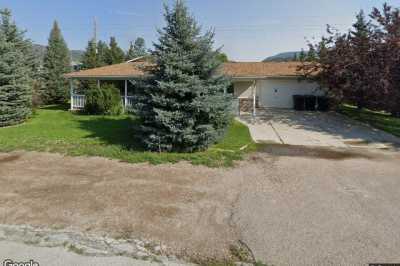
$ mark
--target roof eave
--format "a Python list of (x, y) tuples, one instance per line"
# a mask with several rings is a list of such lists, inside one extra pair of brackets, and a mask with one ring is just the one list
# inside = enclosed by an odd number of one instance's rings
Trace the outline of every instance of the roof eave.
[(231, 76), (229, 77), (233, 80), (256, 80), (271, 79), (288, 78), (293, 79), (297, 79), (303, 76), (301, 75), (265, 75), (267, 76), (263, 75), (265, 76)]
[(76, 79), (89, 80), (93, 79), (108, 80), (112, 80), (112, 79), (116, 80), (121, 79), (119, 80), (132, 79), (143, 77), (147, 76), (145, 75), (141, 75), (121, 76), (117, 75), (111, 76), (82, 76), (68, 75), (63, 76), (67, 79)]

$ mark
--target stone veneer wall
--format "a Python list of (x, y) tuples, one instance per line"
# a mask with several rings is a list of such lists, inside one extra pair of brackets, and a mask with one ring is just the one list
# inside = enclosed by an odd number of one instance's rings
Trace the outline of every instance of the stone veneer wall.
[[(253, 98), (243, 98), (239, 99), (239, 106), (240, 112), (246, 112), (250, 113), (253, 112)], [(259, 106), (258, 102), (258, 96), (256, 99), (256, 108), (260, 107)]]

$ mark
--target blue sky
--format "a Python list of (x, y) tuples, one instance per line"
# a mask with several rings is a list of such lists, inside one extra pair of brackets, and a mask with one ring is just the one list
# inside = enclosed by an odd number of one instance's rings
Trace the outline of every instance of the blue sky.
[[(385, 1), (374, 0), (205, 0), (187, 0), (190, 9), (204, 29), (213, 26), (216, 30), (216, 46), (221, 46), (231, 59), (243, 61), (257, 61), (280, 52), (299, 50), (306, 46), (306, 39), (317, 38), (323, 34), (326, 24), (331, 24), (342, 30), (348, 29), (351, 25), (357, 12), (361, 9), (369, 12), (373, 6), (381, 7)], [(0, 8), (8, 7), (12, 9), (15, 19), (19, 26), (28, 30), (27, 34), (35, 43), (46, 44), (49, 32), (53, 21), (58, 20), (66, 40), (71, 49), (84, 49), (88, 40), (93, 36), (93, 18), (97, 16), (99, 38), (105, 40), (114, 35), (122, 47), (126, 49), (130, 41), (139, 36), (145, 37), (148, 48), (157, 37), (156, 28), (163, 26), (162, 8), (163, 2), (171, 2), (172, 0), (72, 0), (0, 0)], [(400, 0), (386, 1), (393, 6), (400, 7)]]

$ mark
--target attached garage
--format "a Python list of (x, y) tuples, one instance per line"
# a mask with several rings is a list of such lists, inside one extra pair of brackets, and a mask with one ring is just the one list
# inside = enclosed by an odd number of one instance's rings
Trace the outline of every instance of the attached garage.
[(245, 112), (254, 112), (253, 108), (279, 108), (292, 109), (294, 105), (293, 100), (293, 95), (314, 95), (319, 96), (324, 94), (317, 83), (313, 83), (299, 79), (301, 76), (298, 70), (298, 62), (269, 62), (267, 63), (262, 62), (258, 63), (228, 63), (224, 65), (224, 73), (232, 78), (234, 89), (234, 95), (239, 101), (240, 111)]
[(322, 94), (322, 92), (319, 88), (318, 84), (305, 81), (299, 81), (296, 79), (274, 79), (270, 79), (262, 80), (257, 81), (257, 94), (259, 101), (259, 106), (264, 107), (285, 108), (290, 109), (294, 107), (293, 98), (294, 95), (315, 95), (317, 96)]

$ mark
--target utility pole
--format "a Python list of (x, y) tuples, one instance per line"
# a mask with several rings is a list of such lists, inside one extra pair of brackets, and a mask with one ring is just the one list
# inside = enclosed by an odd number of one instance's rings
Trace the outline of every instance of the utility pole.
[(94, 17), (94, 32), (93, 32), (94, 34), (93, 39), (96, 46), (96, 54), (98, 53), (97, 46), (97, 30), (98, 32), (97, 23), (97, 19), (98, 18)]

